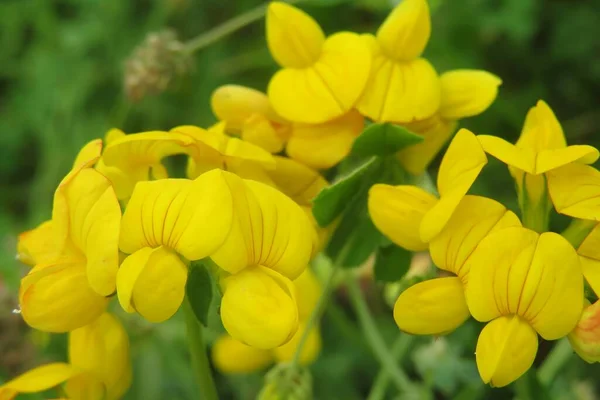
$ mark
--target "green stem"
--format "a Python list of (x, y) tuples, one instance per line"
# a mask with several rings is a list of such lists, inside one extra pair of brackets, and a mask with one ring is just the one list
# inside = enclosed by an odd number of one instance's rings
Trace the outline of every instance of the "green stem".
[[(390, 380), (390, 376), (385, 369), (381, 369), (376, 378), (367, 399), (370, 400), (383, 400), (385, 397)], [(405, 355), (414, 340), (414, 336), (405, 334), (401, 334), (396, 340), (392, 346), (391, 352), (393, 358), (396, 362), (400, 362)]]
[(571, 358), (573, 354), (573, 350), (567, 338), (565, 338), (558, 341), (545, 360), (537, 372), (540, 382), (545, 385), (549, 385), (558, 373)]
[(387, 372), (399, 391), (403, 393), (413, 390), (413, 384), (397, 364), (379, 333), (374, 320), (363, 297), (359, 286), (355, 278), (349, 274), (346, 280), (349, 294), (364, 334), (374, 354), (382, 366)]
[[(185, 44), (185, 51), (190, 54), (210, 45), (229, 35), (246, 26), (264, 17), (269, 3), (266, 3), (256, 7), (227, 21), (220, 25), (196, 37)], [(292, 4), (297, 2), (300, 0), (288, 0), (287, 3)]]
[(574, 248), (578, 248), (598, 222), (594, 221), (578, 219), (574, 219), (570, 224), (561, 234), (568, 241), (569, 241)]
[(205, 400), (218, 400), (218, 395), (211, 369), (203, 337), (203, 328), (198, 321), (186, 296), (183, 306), (184, 311), (188, 337), (188, 342), (192, 364), (195, 375), (199, 388), (200, 399)]

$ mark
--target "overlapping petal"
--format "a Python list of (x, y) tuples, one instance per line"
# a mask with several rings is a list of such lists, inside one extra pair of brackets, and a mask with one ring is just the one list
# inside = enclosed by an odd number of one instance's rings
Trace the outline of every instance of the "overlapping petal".
[(301, 206), (311, 206), (314, 198), (320, 191), (329, 184), (322, 175), (317, 171), (301, 163), (289, 158), (279, 156), (275, 156), (276, 166), (274, 170), (268, 171), (269, 176), (277, 187), (281, 191)]
[(32, 266), (39, 264), (47, 264), (57, 260), (60, 256), (60, 252), (56, 245), (55, 240), (54, 233), (52, 229), (52, 221), (49, 220), (42, 223), (35, 228), (31, 230), (21, 233), (18, 238), (17, 251), (19, 261)]
[(43, 391), (59, 385), (82, 372), (67, 363), (51, 363), (35, 368), (0, 386), (0, 399), (5, 400), (12, 400), (18, 393), (34, 393)]
[(551, 171), (547, 173), (548, 190), (553, 204), (558, 212), (572, 217), (600, 221), (600, 172), (591, 166), (573, 163)]
[(381, 46), (384, 53), (390, 58), (396, 60), (411, 60), (420, 56), (424, 49), (429, 39), (431, 31), (431, 24), (429, 8), (426, 0), (404, 0), (393, 10), (377, 31), (377, 39)]
[(586, 299), (586, 304), (576, 328), (569, 334), (568, 339), (576, 353), (584, 360), (589, 363), (600, 362), (600, 300), (591, 305)]
[(583, 307), (583, 279), (578, 255), (568, 242), (560, 235), (549, 232), (539, 235), (533, 231), (520, 227), (512, 227), (493, 232), (482, 240), (467, 262), (466, 268), (470, 268), (469, 281), (466, 291), (468, 305), (473, 317), (481, 321), (488, 321), (502, 315), (516, 314), (523, 318), (545, 339), (552, 340), (565, 336), (576, 324)]
[(468, 70), (455, 70), (444, 73), (440, 76), (441, 90), (441, 101), (439, 113), (441, 117), (447, 120), (456, 120), (477, 115), (486, 110), (493, 102), (497, 98), (498, 88), (502, 82), (500, 78), (486, 71), (480, 70)]
[(223, 335), (216, 340), (212, 347), (211, 356), (213, 362), (215, 366), (220, 372), (230, 374), (242, 374), (254, 372), (265, 368), (273, 363), (273, 356), (271, 351), (255, 348), (241, 342), (228, 335)]

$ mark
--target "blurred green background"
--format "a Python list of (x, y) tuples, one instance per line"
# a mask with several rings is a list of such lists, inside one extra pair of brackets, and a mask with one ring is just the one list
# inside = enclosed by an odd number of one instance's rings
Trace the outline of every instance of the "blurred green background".
[[(38, 334), (29, 335), (11, 312), (19, 278), (26, 270), (15, 259), (16, 235), (50, 217), (53, 190), (69, 167), (78, 149), (89, 140), (101, 136), (114, 125), (128, 132), (166, 129), (183, 124), (207, 125), (214, 122), (209, 105), (210, 93), (223, 83), (243, 84), (263, 90), (276, 67), (269, 55), (264, 38), (264, 24), (261, 20), (195, 54), (188, 74), (174, 80), (166, 92), (130, 104), (123, 92), (125, 61), (149, 33), (171, 27), (184, 42), (260, 4), (249, 0), (0, 0), (0, 302), (0, 377), (11, 376), (40, 361), (64, 358), (65, 337), (46, 338)], [(600, 144), (597, 127), (600, 123), (600, 1), (534, 0), (432, 0), (433, 29), (426, 55), (440, 72), (458, 68), (487, 69), (504, 79), (498, 99), (487, 112), (462, 124), (475, 132), (497, 135), (515, 141), (527, 111), (541, 97), (555, 110), (570, 143)], [(157, 327), (129, 317), (126, 322), (132, 335), (136, 379), (128, 399), (193, 399), (194, 388), (188, 366), (183, 325), (179, 318)], [(424, 339), (408, 359), (409, 374), (435, 387), (442, 398), (452, 398), (463, 388), (472, 386), (482, 396), (470, 346), (477, 334), (475, 323), (466, 326), (448, 341)], [(339, 325), (324, 321), (325, 352), (313, 369), (318, 399), (363, 399), (378, 366), (367, 350), (354, 346), (351, 337), (340, 339)], [(299, 4), (319, 21), (327, 33), (343, 30), (373, 33), (397, 0), (307, 0)], [(505, 166), (492, 160), (474, 190), (516, 207), (513, 185)], [(577, 387), (580, 398), (596, 398), (588, 380), (600, 370), (576, 360), (557, 384), (567, 398), (576, 398), (572, 389)], [(262, 379), (258, 376), (218, 379), (224, 395), (251, 399)], [(380, 297), (375, 295), (374, 306), (382, 322), (382, 329), (390, 339), (397, 332)], [(496, 398), (505, 398), (507, 391), (495, 391)], [(419, 359), (417, 366), (409, 361)]]

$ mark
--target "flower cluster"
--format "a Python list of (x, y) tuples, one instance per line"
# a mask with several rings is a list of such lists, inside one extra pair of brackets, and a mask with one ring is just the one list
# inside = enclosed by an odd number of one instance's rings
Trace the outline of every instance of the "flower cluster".
[[(482, 380), (495, 386), (506, 386), (530, 369), (537, 352), (539, 335), (546, 340), (556, 340), (568, 335), (576, 351), (586, 360), (598, 361), (597, 338), (592, 332), (597, 328), (597, 305), (588, 306), (584, 312), (584, 277), (592, 288), (598, 290), (598, 251), (596, 226), (578, 221), (565, 237), (548, 231), (548, 220), (552, 206), (561, 214), (595, 221), (600, 214), (596, 197), (600, 188), (600, 173), (588, 164), (598, 160), (599, 152), (587, 145), (567, 146), (560, 124), (547, 104), (540, 101), (529, 111), (519, 141), (513, 145), (497, 137), (485, 135), (476, 136), (465, 130), (459, 131), (444, 156), (437, 179), (438, 198), (418, 187), (375, 185), (370, 189), (369, 210), (375, 225), (396, 244), (412, 250), (428, 250), (434, 263), (449, 274), (413, 285), (400, 295), (394, 307), (394, 317), (400, 329), (413, 334), (441, 335), (451, 332), (471, 317), (486, 324), (479, 337), (476, 350), (476, 360)], [(486, 152), (506, 163), (515, 179), (523, 220), (493, 199), (466, 194), (487, 162)]]

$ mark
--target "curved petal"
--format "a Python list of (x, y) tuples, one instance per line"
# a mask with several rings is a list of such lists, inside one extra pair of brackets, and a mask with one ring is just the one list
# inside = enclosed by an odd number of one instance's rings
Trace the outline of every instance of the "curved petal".
[(393, 10), (380, 27), (377, 32), (377, 39), (386, 55), (392, 59), (401, 60), (411, 60), (420, 56), (424, 49), (429, 39), (431, 31), (431, 19), (428, 5), (426, 0), (404, 0)]
[(107, 296), (114, 292), (119, 259), (118, 250), (118, 244), (121, 216), (121, 209), (115, 193), (109, 180), (96, 170), (88, 168), (82, 170), (67, 183), (59, 186), (55, 193), (53, 211), (53, 230), (59, 238), (67, 236), (87, 262), (87, 273), (90, 286), (100, 295)]
[(568, 164), (577, 162), (585, 164), (591, 164), (598, 160), (599, 154), (598, 150), (592, 146), (584, 145), (575, 145), (564, 148), (544, 150), (540, 151), (536, 160), (536, 173), (539, 174), (561, 167)]
[(81, 373), (78, 369), (66, 363), (52, 363), (37, 367), (11, 380), (0, 386), (0, 399), (5, 399), (10, 400), (19, 393), (34, 393), (44, 391), (59, 385), (64, 382)]
[(271, 153), (278, 153), (283, 150), (286, 140), (288, 139), (291, 126), (278, 126), (273, 123), (264, 116), (260, 114), (254, 114), (244, 121), (241, 131), (241, 137), (243, 140), (258, 146)]
[(397, 157), (403, 168), (411, 174), (417, 176), (422, 174), (447, 142), (455, 131), (458, 124), (454, 121), (450, 121), (442, 119), (437, 114), (425, 120), (419, 121), (415, 121), (406, 125), (409, 130), (422, 135), (424, 140), (420, 143), (404, 148), (397, 153)]
[(592, 229), (587, 235), (578, 247), (577, 252), (582, 256), (590, 258), (596, 260), (600, 260), (600, 224), (595, 224)]
[(320, 282), (312, 271), (310, 267), (307, 267), (299, 277), (293, 281), (294, 286), (296, 289), (298, 312), (301, 320), (307, 320), (310, 316), (317, 304), (322, 292), (322, 288)]
[(329, 122), (314, 125), (300, 124), (293, 125), (286, 149), (290, 157), (313, 168), (326, 169), (333, 167), (349, 154), (355, 139), (364, 130), (364, 117), (354, 109), (346, 114)]
[(127, 200), (130, 196), (133, 188), (136, 182), (133, 182), (127, 174), (117, 167), (112, 167), (106, 166), (103, 159), (101, 157), (96, 164), (95, 169), (107, 178), (110, 182), (114, 190), (116, 195), (119, 200)]
[(261, 370), (273, 363), (273, 356), (271, 351), (255, 348), (241, 342), (226, 334), (218, 338), (213, 345), (211, 351), (211, 358), (214, 365), (221, 373), (228, 374), (246, 374)]
[(221, 316), (224, 327), (232, 337), (254, 347), (261, 349), (273, 349), (286, 343), (291, 339), (298, 329), (298, 312), (295, 297), (294, 288), (290, 280), (277, 272), (265, 267), (259, 267), (247, 268), (237, 274), (227, 277), (224, 282), (224, 292), (221, 303)]
[(177, 311), (183, 300), (185, 293), (185, 286), (187, 279), (187, 267), (175, 253), (162, 246), (154, 249), (147, 247), (137, 251), (125, 259), (120, 267), (117, 278), (118, 298), (123, 309), (129, 312), (136, 311), (149, 321), (154, 322), (161, 322), (167, 320)]
[(90, 324), (70, 332), (69, 337), (69, 361), (74, 367), (90, 372), (101, 381), (106, 391), (106, 399), (118, 399), (122, 397), (131, 384), (132, 371), (129, 348), (129, 339), (123, 326), (116, 317), (108, 313), (104, 313)]
[(371, 59), (368, 48), (363, 38), (356, 34), (348, 32), (340, 32), (329, 37), (326, 41), (318, 61), (309, 67), (301, 69), (286, 68), (279, 71), (272, 77), (268, 87), (268, 96), (275, 111), (284, 118), (288, 120), (301, 123), (316, 124), (326, 122), (344, 115), (354, 107), (367, 82), (371, 63)]
[(372, 46), (374, 50), (370, 76), (363, 93), (356, 106), (363, 115), (377, 122), (384, 122), (407, 123), (428, 118), (434, 115), (439, 108), (441, 97), (441, 91), (439, 78), (434, 68), (427, 60), (420, 58), (408, 61), (395, 61), (384, 55), (376, 45)]
[(171, 179), (149, 182), (142, 182), (137, 185), (123, 215), (120, 239), (120, 247), (123, 252), (131, 254), (144, 247), (156, 247), (163, 245), (173, 249), (189, 260), (197, 260), (208, 256), (222, 245), (231, 228), (233, 211), (232, 193), (225, 178), (233, 174), (219, 170), (213, 170), (202, 175), (195, 180)]
[(554, 149), (558, 149), (566, 147), (566, 142), (562, 128), (555, 115), (548, 105), (543, 100), (539, 100), (536, 105), (529, 110), (519, 139), (516, 144), (516, 146), (523, 149), (527, 149), (536, 154), (543, 150)]
[(443, 119), (456, 120), (477, 115), (485, 111), (493, 102), (497, 98), (498, 88), (502, 82), (500, 78), (486, 71), (480, 70), (454, 70), (445, 73), (440, 76), (441, 88), (442, 92), (440, 110), (439, 112)]
[(92, 167), (97, 161), (99, 159), (102, 152), (103, 145), (101, 139), (95, 139), (86, 144), (82, 148), (77, 155), (73, 165), (72, 170), (79, 170), (77, 169)]
[(588, 363), (600, 362), (600, 300), (591, 305), (586, 299), (586, 306), (575, 329), (567, 336), (572, 347), (579, 356)]
[(419, 229), (421, 240), (426, 243), (430, 241), (441, 232), (462, 199), (466, 194), (487, 162), (487, 158), (476, 136), (466, 129), (461, 129), (455, 136), (442, 160), (438, 174), (437, 183), (440, 199), (424, 216)]
[(469, 311), (465, 300), (463, 284), (458, 277), (447, 277), (427, 280), (412, 286), (400, 294), (394, 306), (394, 318), (399, 329), (410, 334), (425, 335), (440, 335), (449, 333), (464, 323), (469, 318)]
[(600, 221), (600, 172), (593, 167), (576, 163), (572, 163), (546, 173), (549, 195), (558, 213), (578, 218)]
[[(318, 357), (322, 347), (321, 335), (318, 326), (314, 326), (309, 332), (299, 356), (298, 363), (303, 366), (311, 365)], [(306, 329), (306, 325), (304, 323), (300, 323), (297, 331), (290, 341), (283, 345), (274, 349), (273, 350), (273, 356), (279, 363), (286, 362), (290, 362), (294, 357), (299, 343)]]
[(376, 184), (369, 189), (368, 208), (371, 219), (378, 230), (399, 246), (412, 251), (423, 251), (429, 246), (420, 239), (418, 229), (424, 216), (438, 201), (435, 196), (416, 186), (393, 186), (381, 184)]
[[(596, 295), (600, 294), (600, 261), (596, 259), (583, 256), (581, 256), (580, 261), (583, 275), (590, 286)], [(593, 252), (597, 253), (597, 249)]]
[(233, 198), (234, 219), (229, 235), (221, 247), (211, 255), (212, 260), (227, 272), (235, 273), (248, 266), (261, 265), (277, 271), (291, 279), (296, 278), (305, 268), (311, 255), (314, 230), (308, 218), (302, 209), (289, 198), (274, 188), (253, 180), (243, 180), (230, 173), (226, 179)]
[(22, 233), (18, 236), (17, 253), (18, 260), (28, 265), (33, 266), (37, 264), (47, 264), (55, 261), (59, 258), (60, 254), (55, 244), (54, 232), (52, 228), (52, 221), (50, 220), (42, 223), (33, 229)]
[(269, 175), (278, 189), (288, 196), (298, 204), (304, 206), (310, 206), (314, 197), (324, 188), (329, 184), (322, 175), (317, 171), (292, 159), (275, 155), (276, 167), (273, 171), (269, 171)]
[(270, 52), (277, 63), (284, 67), (295, 68), (307, 67), (316, 62), (319, 57), (326, 38), (321, 28), (313, 18), (298, 8), (282, 2), (272, 2), (268, 7), (266, 17), (266, 30), (267, 42)]
[(464, 283), (468, 282), (469, 268), (464, 268), (465, 263), (483, 238), (491, 232), (508, 227), (521, 226), (518, 217), (501, 204), (489, 198), (467, 195), (461, 201), (450, 219), (441, 233), (432, 240), (429, 248), (430, 254), (436, 266), (440, 268), (455, 273)]
[(535, 154), (529, 149), (517, 147), (501, 138), (488, 135), (478, 135), (477, 137), (484, 151), (508, 165), (531, 174), (535, 173)]
[(533, 328), (519, 317), (512, 315), (498, 318), (486, 325), (479, 336), (476, 349), (476, 360), (479, 372), (484, 383), (490, 384), (494, 387), (503, 387), (516, 380), (532, 366), (537, 352), (538, 344), (537, 334)]
[(90, 323), (104, 311), (108, 303), (108, 299), (99, 295), (89, 287), (84, 264), (62, 262), (52, 265), (39, 265), (32, 269), (21, 281), (19, 300), (23, 318), (27, 324), (37, 329), (48, 332), (67, 332)]

